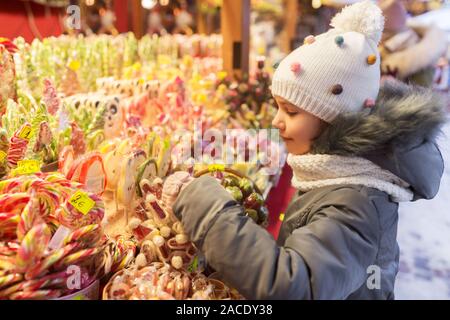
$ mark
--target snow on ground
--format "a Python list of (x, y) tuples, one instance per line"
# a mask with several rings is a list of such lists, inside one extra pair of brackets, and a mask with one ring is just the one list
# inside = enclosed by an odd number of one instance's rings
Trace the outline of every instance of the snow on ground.
[(400, 248), (400, 266), (395, 289), (396, 299), (450, 299), (450, 124), (444, 128), (444, 135), (438, 140), (446, 166), (438, 195), (432, 200), (427, 201), (423, 200), (411, 203), (400, 204), (399, 219), (398, 240)]

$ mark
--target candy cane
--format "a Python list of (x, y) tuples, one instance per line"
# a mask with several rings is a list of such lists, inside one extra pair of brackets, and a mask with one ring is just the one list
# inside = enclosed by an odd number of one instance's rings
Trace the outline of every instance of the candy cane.
[(65, 257), (75, 249), (78, 248), (78, 244), (72, 243), (64, 247), (56, 250), (48, 256), (46, 257), (29, 270), (25, 275), (26, 280), (36, 278), (41, 275), (45, 272), (52, 266), (58, 262)]
[(23, 279), (23, 275), (19, 273), (12, 273), (14, 274), (9, 274), (5, 276), (0, 277), (0, 289), (11, 285), (22, 280)]
[(95, 245), (100, 239), (102, 235), (100, 231), (100, 225), (98, 224), (91, 224), (93, 225), (88, 225), (80, 228), (74, 231), (65, 238), (63, 242), (64, 245), (74, 242), (77, 242), (86, 244), (90, 246), (95, 246)]
[(19, 241), (22, 241), (25, 236), (28, 232), (38, 220), (40, 218), (39, 201), (36, 197), (34, 193), (33, 194), (24, 208), (20, 216), (20, 220), (17, 227), (17, 237)]
[(61, 290), (39, 290), (35, 291), (20, 291), (13, 294), (9, 297), (12, 300), (35, 300), (39, 299), (40, 300), (45, 299), (56, 298), (61, 296)]
[(95, 256), (101, 251), (100, 248), (93, 248), (89, 249), (84, 249), (69, 255), (69, 256), (65, 257), (60, 263), (58, 263), (56, 267), (59, 269), (62, 267), (72, 265), (76, 265), (80, 264), (86, 260), (90, 258)]
[(20, 249), (18, 251), (16, 259), (17, 266), (22, 270), (26, 270), (33, 266), (43, 255), (47, 247), (51, 237), (51, 233), (49, 228), (45, 223), (41, 223), (31, 228), (22, 240)]

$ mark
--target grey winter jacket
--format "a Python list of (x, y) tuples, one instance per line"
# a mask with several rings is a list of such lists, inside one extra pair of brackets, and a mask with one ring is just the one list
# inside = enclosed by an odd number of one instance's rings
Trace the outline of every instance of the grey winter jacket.
[[(399, 249), (396, 239), (398, 216), (398, 205), (385, 193), (376, 189), (355, 185), (340, 185), (323, 187), (304, 193), (298, 192), (289, 206), (277, 241), (266, 231), (244, 216), (242, 207), (237, 204), (225, 189), (213, 177), (205, 176), (195, 180), (182, 191), (174, 205), (174, 212), (182, 220), (185, 230), (205, 256), (207, 261), (220, 275), (225, 282), (236, 289), (248, 299), (393, 299), (394, 284), (399, 262)], [(388, 82), (381, 89), (377, 103), (370, 113), (365, 112), (341, 116), (315, 141), (312, 153), (364, 156), (408, 182), (417, 199), (429, 199), (435, 196), (438, 190), (443, 169), (443, 161), (434, 139), (445, 119), (443, 105), (435, 95), (423, 89), (410, 87), (396, 82)]]

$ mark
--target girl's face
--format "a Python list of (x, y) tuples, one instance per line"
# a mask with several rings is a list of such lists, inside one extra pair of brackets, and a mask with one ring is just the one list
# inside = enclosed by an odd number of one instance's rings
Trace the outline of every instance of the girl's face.
[(309, 152), (314, 139), (316, 139), (326, 127), (327, 123), (319, 118), (297, 107), (286, 100), (278, 96), (275, 96), (276, 103), (278, 106), (278, 110), (276, 115), (271, 124), (280, 131), (280, 135), (285, 142), (288, 152), (294, 155), (301, 155)]

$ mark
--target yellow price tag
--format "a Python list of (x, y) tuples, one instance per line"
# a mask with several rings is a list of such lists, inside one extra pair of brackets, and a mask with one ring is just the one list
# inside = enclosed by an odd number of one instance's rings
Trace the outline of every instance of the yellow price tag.
[(23, 139), (29, 140), (31, 136), (31, 132), (32, 130), (30, 125), (25, 125), (21, 130), (19, 134), (19, 137)]
[(69, 64), (68, 66), (71, 70), (76, 71), (80, 68), (81, 64), (80, 61), (76, 60), (72, 60)]
[(90, 198), (87, 193), (80, 190), (79, 190), (73, 194), (69, 200), (70, 203), (80, 212), (85, 215), (89, 213), (90, 210), (94, 207), (95, 203), (95, 201)]
[(2, 162), (6, 159), (7, 155), (7, 153), (2, 150), (0, 150), (0, 162)]
[(284, 213), (281, 213), (279, 217), (280, 222), (281, 221), (284, 221), (285, 215)]
[(228, 75), (226, 71), (223, 71), (219, 72), (217, 76), (219, 80), (224, 80), (227, 76)]
[(22, 161), (18, 161), (18, 165), (17, 168), (13, 170), (14, 175), (22, 175), (31, 174), (35, 173), (40, 172), (40, 161), (36, 160), (20, 160)]
[(224, 171), (225, 169), (225, 165), (217, 164), (213, 164), (208, 166), (208, 171), (211, 172), (220, 171)]

